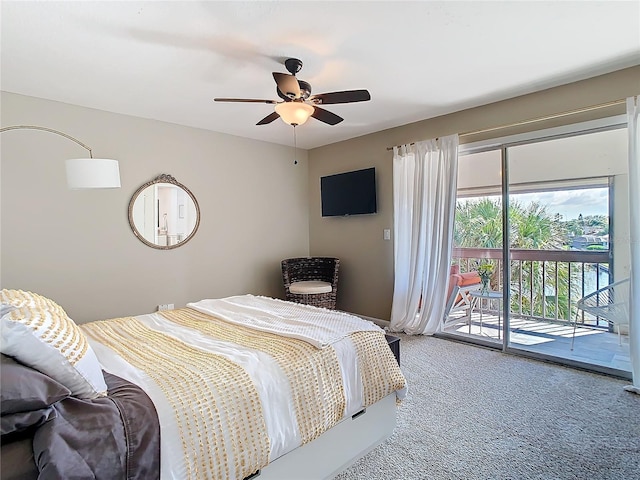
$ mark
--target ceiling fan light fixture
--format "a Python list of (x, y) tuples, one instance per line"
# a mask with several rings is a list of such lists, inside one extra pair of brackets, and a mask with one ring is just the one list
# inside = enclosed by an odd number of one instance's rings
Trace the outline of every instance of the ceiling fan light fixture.
[(280, 116), (284, 122), (290, 125), (303, 125), (314, 112), (314, 107), (302, 102), (284, 102), (276, 105), (275, 110)]
[(276, 83), (276, 93), (283, 101), (240, 98), (215, 98), (214, 101), (276, 104), (274, 111), (256, 123), (256, 125), (266, 125), (272, 123), (279, 117), (289, 125), (295, 126), (304, 124), (311, 115), (315, 119), (328, 125), (336, 125), (345, 119), (319, 106), (320, 105), (352, 103), (367, 101), (371, 99), (369, 92), (363, 89), (359, 90), (337, 91), (311, 95), (312, 88), (308, 82), (298, 79), (295, 75), (302, 67), (302, 63), (299, 59), (290, 58), (285, 61), (285, 65), (290, 74), (275, 72), (271, 73)]

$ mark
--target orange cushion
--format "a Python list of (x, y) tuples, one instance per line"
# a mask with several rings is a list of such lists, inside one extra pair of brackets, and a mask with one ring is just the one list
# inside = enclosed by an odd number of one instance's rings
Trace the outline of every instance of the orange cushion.
[(463, 273), (459, 274), (460, 280), (459, 286), (463, 286), (476, 284), (481, 282), (481, 280), (477, 272), (470, 272), (466, 273)]

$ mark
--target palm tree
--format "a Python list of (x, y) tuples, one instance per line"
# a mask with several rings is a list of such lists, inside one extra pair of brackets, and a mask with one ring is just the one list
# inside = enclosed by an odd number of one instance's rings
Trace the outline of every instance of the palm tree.
[(537, 202), (533, 202), (524, 208), (519, 202), (513, 202), (510, 206), (511, 242), (511, 248), (538, 249), (558, 249), (562, 248), (563, 235), (561, 233), (560, 225), (555, 216), (552, 217), (547, 211), (545, 206)]
[[(577, 282), (568, 282), (569, 270), (567, 264), (545, 265), (546, 262), (515, 262), (511, 267), (511, 278), (519, 280), (512, 285), (511, 296), (513, 309), (534, 316), (542, 316), (546, 312), (547, 316), (557, 316), (569, 320), (571, 317), (568, 306), (568, 284), (577, 285)], [(486, 197), (472, 200), (462, 200), (457, 203), (454, 236), (454, 246), (464, 248), (502, 248), (502, 206), (500, 198), (494, 199)], [(537, 202), (533, 202), (525, 206), (515, 200), (509, 204), (510, 248), (515, 249), (553, 250), (562, 249), (564, 233), (559, 217), (548, 213), (545, 206)], [(494, 276), (491, 281), (493, 286), (498, 287), (498, 269), (494, 268)], [(571, 292), (574, 299), (577, 292)]]
[(456, 247), (479, 248), (502, 248), (502, 209), (500, 200), (495, 201), (490, 198), (486, 197), (475, 201), (461, 201), (457, 203), (456, 207), (454, 237), (454, 244)]
[[(454, 243), (456, 247), (480, 248), (502, 248), (502, 210), (501, 199), (493, 199), (488, 196), (477, 200), (462, 200), (457, 203), (454, 236)], [(563, 237), (559, 220), (547, 212), (546, 207), (535, 201), (525, 207), (521, 203), (514, 201), (509, 204), (509, 219), (511, 227), (510, 236), (510, 248), (539, 249), (557, 249), (561, 248)]]

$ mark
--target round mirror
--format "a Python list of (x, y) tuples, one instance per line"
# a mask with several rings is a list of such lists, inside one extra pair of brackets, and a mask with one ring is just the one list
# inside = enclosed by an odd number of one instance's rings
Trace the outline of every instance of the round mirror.
[(170, 175), (162, 174), (153, 180), (142, 185), (133, 195), (129, 204), (128, 214), (130, 226), (137, 238), (150, 247), (166, 250), (176, 248), (184, 244), (194, 236), (198, 228), (200, 220), (200, 210), (195, 197), (187, 188)]

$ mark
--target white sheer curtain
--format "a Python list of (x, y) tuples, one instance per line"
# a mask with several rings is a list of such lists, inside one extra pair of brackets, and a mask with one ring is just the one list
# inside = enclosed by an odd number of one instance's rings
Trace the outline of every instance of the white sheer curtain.
[(394, 147), (393, 171), (394, 219), (394, 237), (395, 283), (390, 325), (390, 331), (412, 334), (432, 334), (436, 332), (444, 313), (452, 247), (453, 229), (456, 197), (459, 138), (457, 134), (441, 138), (419, 142), (411, 146)]
[(627, 101), (629, 162), (629, 197), (630, 219), (630, 256), (631, 260), (630, 283), (630, 307), (629, 340), (633, 385), (625, 387), (625, 389), (640, 394), (640, 155), (639, 151), (640, 143), (640, 129), (638, 123), (640, 107), (640, 97), (628, 97)]

